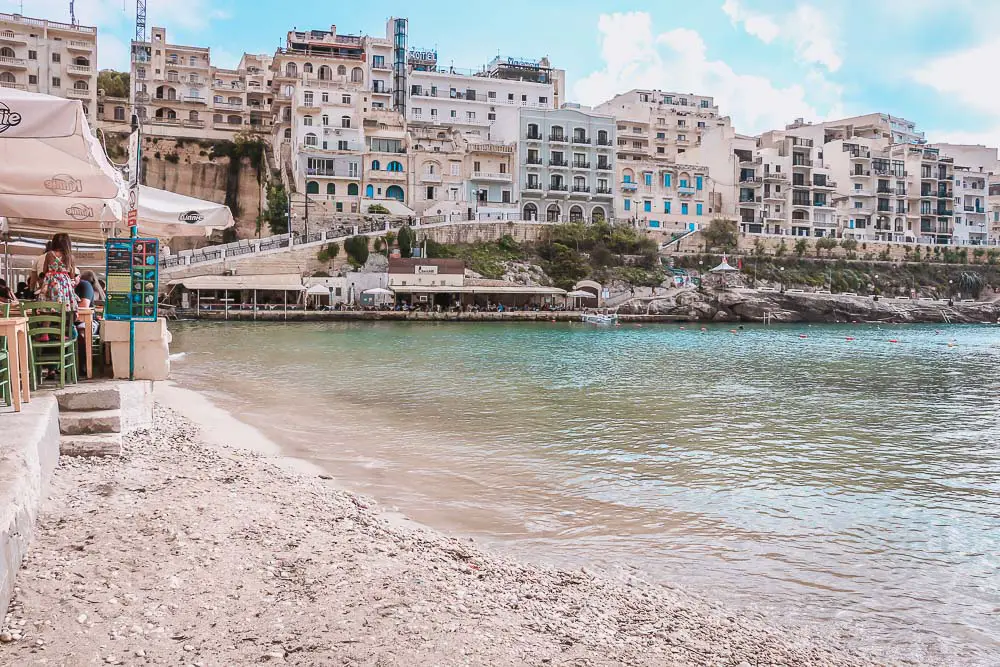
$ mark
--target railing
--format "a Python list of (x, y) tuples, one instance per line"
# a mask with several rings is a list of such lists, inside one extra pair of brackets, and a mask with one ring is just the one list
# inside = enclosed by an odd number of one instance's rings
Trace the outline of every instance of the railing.
[(94, 44), (87, 42), (76, 40), (69, 40), (67, 44), (69, 48), (74, 49), (91, 50), (94, 48)]
[(572, 167), (576, 169), (589, 169), (591, 166), (591, 164), (588, 160), (587, 162), (581, 161), (573, 161)]
[(531, 165), (542, 165), (544, 161), (540, 158), (534, 158), (530, 157), (526, 159), (526, 164)]
[(578, 186), (574, 185), (572, 189), (573, 193), (590, 193), (590, 186)]
[(553, 159), (549, 159), (549, 166), (560, 167), (567, 167), (569, 163), (565, 160)]
[(792, 166), (799, 166), (812, 167), (814, 162), (810, 159), (798, 159), (793, 161)]
[(91, 95), (91, 91), (87, 89), (67, 88), (65, 91), (66, 97), (81, 99), (89, 99)]
[(208, 99), (204, 97), (198, 96), (184, 96), (183, 99), (184, 102), (189, 103), (206, 104), (208, 103)]
[(421, 173), (421, 180), (424, 182), (428, 182), (439, 183), (443, 180), (441, 174)]
[(788, 181), (788, 175), (775, 172), (765, 172), (763, 176), (763, 180), (786, 182)]
[(824, 182), (814, 182), (814, 187), (821, 188), (826, 188), (835, 189), (837, 186), (837, 182), (829, 179)]
[(748, 176), (740, 178), (740, 183), (754, 184), (758, 184), (763, 182), (762, 178), (754, 176)]
[(622, 182), (621, 187), (623, 190), (633, 192), (637, 190), (639, 184), (632, 182)]
[(610, 195), (614, 193), (610, 188), (604, 187), (597, 187), (595, 191), (596, 194), (605, 195)]
[(596, 169), (598, 170), (605, 171), (610, 171), (614, 168), (608, 163), (603, 163), (599, 162), (597, 165)]
[(8, 30), (0, 31), (0, 40), (15, 41), (27, 41), (23, 38), (19, 38), (17, 34), (13, 31)]
[(22, 67), (26, 66), (26, 61), (25, 59), (6, 56), (0, 56), (0, 65), (11, 66), (15, 66)]
[(213, 107), (217, 109), (224, 109), (240, 111), (244, 108), (242, 102), (226, 102), (218, 101), (213, 103)]
[(539, 191), (543, 189), (541, 183), (535, 182), (528, 182), (524, 187), (524, 191)]
[(549, 134), (549, 142), (565, 143), (569, 141), (569, 137), (565, 135), (553, 134)]
[(613, 146), (612, 140), (608, 139), (604, 140), (598, 139), (596, 143), (597, 146), (609, 147)]
[(22, 84), (10, 82), (0, 82), (0, 87), (6, 88), (10, 88), (20, 90), (26, 90), (26, 85)]
[(681, 194), (694, 194), (696, 191), (694, 187), (686, 186), (679, 186), (677, 191)]
[(812, 206), (811, 200), (807, 199), (793, 199), (792, 205), (795, 206), (808, 207)]
[(564, 192), (568, 191), (568, 186), (564, 184), (550, 184), (549, 189), (551, 191), (560, 192)]
[(978, 208), (974, 206), (964, 206), (964, 211), (967, 212), (981, 213), (985, 213), (985, 210), (982, 208)]
[(0, 21), (15, 23), (37, 27), (72, 31), (97, 35), (97, 27), (68, 24), (60, 22), (29, 18), (18, 14), (0, 13)]
[(66, 69), (69, 74), (83, 75), (88, 76), (94, 72), (94, 68), (90, 66), (79, 65), (75, 64), (69, 64)]
[(583, 136), (574, 136), (571, 143), (578, 144), (591, 144), (591, 138)]
[(472, 174), (472, 180), (496, 180), (509, 182), (513, 179), (510, 173), (498, 173), (477, 171)]
[(741, 196), (738, 203), (745, 204), (761, 203), (762, 198), (758, 197), (751, 197)]

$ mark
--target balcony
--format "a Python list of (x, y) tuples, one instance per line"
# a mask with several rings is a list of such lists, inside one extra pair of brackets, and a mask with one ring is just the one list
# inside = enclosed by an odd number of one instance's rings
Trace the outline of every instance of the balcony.
[(921, 180), (928, 181), (936, 181), (938, 180), (937, 176), (932, 173), (922, 173), (921, 178)]
[(440, 173), (423, 173), (420, 177), (422, 182), (437, 183), (442, 182), (442, 177)]
[(591, 138), (583, 136), (574, 136), (571, 143), (576, 144), (587, 145), (591, 144)]
[(679, 186), (677, 189), (680, 195), (693, 195), (696, 191), (694, 187), (686, 186)]
[(6, 56), (0, 56), (0, 67), (11, 69), (25, 69), (27, 66), (25, 59)]
[(378, 63), (373, 62), (371, 66), (373, 70), (386, 71), (391, 71), (393, 65), (384, 62)]
[(568, 186), (564, 184), (550, 184), (548, 189), (552, 192), (563, 193), (568, 193)]
[(597, 187), (595, 191), (596, 195), (612, 195), (613, 191), (609, 188), (603, 187)]
[(613, 142), (609, 139), (598, 139), (596, 143), (597, 147), (613, 147)]
[(936, 210), (934, 214), (940, 217), (950, 217), (954, 215), (954, 210), (950, 209), (941, 208)]
[(796, 207), (811, 207), (812, 203), (809, 199), (799, 198), (793, 198), (792, 205)]
[(532, 133), (530, 132), (526, 134), (526, 139), (530, 141), (542, 141), (542, 136), (538, 133)]
[(610, 164), (606, 163), (598, 162), (596, 169), (600, 171), (611, 171), (613, 168)]
[(744, 177), (740, 179), (740, 184), (760, 184), (764, 181), (761, 177), (751, 176), (747, 176), (749, 177)]
[(633, 182), (621, 182), (621, 189), (625, 192), (633, 192), (631, 193), (637, 192), (638, 184)]
[(71, 75), (82, 76), (91, 76), (94, 72), (94, 68), (90, 66), (72, 64), (68, 64), (66, 68), (67, 73)]
[(10, 88), (18, 90), (26, 91), (26, 85), (17, 83), (2, 81), (0, 81), (0, 87), (5, 88)]
[(553, 134), (549, 134), (549, 141), (555, 143), (569, 143), (569, 137), (565, 135)]
[(377, 86), (373, 86), (371, 92), (376, 95), (384, 95), (388, 96), (392, 95), (392, 89), (390, 88), (381, 87)]
[(767, 191), (763, 196), (763, 200), (768, 201), (784, 201), (784, 196), (780, 193), (773, 191)]
[(526, 165), (534, 165), (538, 166), (543, 164), (543, 160), (539, 157), (531, 157), (529, 156), (526, 161)]
[(480, 181), (511, 182), (512, 180), (512, 175), (508, 173), (484, 172), (476, 171), (472, 173), (472, 180)]
[(554, 167), (568, 167), (568, 162), (564, 159), (549, 159), (549, 166)]
[(953, 199), (954, 197), (953, 192), (947, 191), (938, 191), (937, 198), (942, 199)]
[(762, 203), (762, 197), (752, 197), (740, 196), (739, 203), (745, 205), (751, 205), (758, 204)]
[(763, 180), (771, 182), (787, 182), (788, 178), (786, 174), (777, 173), (773, 172), (765, 172), (763, 176)]
[(572, 188), (572, 193), (577, 194), (589, 194), (592, 189), (588, 186), (580, 186), (574, 185)]
[(218, 101), (213, 103), (213, 107), (216, 109), (225, 110), (229, 110), (242, 111), (243, 107), (242, 102), (224, 102)]
[(813, 165), (813, 161), (810, 159), (797, 159), (793, 161), (792, 167), (796, 167), (811, 168)]
[(0, 31), (0, 43), (4, 43), (22, 45), (27, 45), (27, 39), (13, 31), (8, 30)]
[(69, 50), (88, 52), (92, 52), (95, 46), (93, 43), (76, 40), (69, 40), (64, 42)]
[(571, 164), (573, 169), (590, 169), (592, 164), (588, 161), (575, 161)]
[(837, 185), (837, 182), (832, 180), (827, 179), (825, 182), (814, 182), (813, 187), (821, 189), (836, 189)]
[(196, 96), (185, 96), (181, 99), (186, 103), (201, 104), (208, 104), (208, 99), (204, 97)]
[(543, 190), (541, 183), (537, 182), (533, 182), (529, 181), (524, 187), (523, 190), (526, 192), (539, 192)]
[(78, 99), (91, 99), (91, 90), (89, 89), (65, 88), (65, 96), (69, 98)]
[(885, 195), (890, 196), (894, 194), (894, 190), (890, 188), (878, 187), (875, 192), (879, 195)]
[(870, 152), (866, 151), (851, 151), (851, 160), (859, 160), (863, 161), (872, 159), (871, 158)]
[(823, 220), (813, 220), (813, 226), (816, 227), (829, 229), (833, 229), (837, 228), (837, 224), (835, 221)]
[(762, 157), (758, 157), (748, 160), (740, 160), (740, 165), (761, 165), (763, 161)]
[(982, 208), (978, 208), (974, 206), (964, 206), (964, 211), (968, 213), (973, 213), (982, 214), (986, 211)]

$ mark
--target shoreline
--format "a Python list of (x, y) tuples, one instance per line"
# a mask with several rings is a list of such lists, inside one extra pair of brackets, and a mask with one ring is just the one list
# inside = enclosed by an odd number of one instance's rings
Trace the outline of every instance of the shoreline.
[[(39, 538), (31, 548), (8, 624), (27, 629), (23, 639), (0, 648), (20, 665), (56, 655), (109, 664), (156, 664), (181, 655), (194, 664), (241, 664), (267, 659), (286, 664), (320, 664), (350, 658), (349, 664), (580, 664), (695, 665), (707, 664), (866, 665), (886, 663), (842, 646), (842, 639), (811, 634), (804, 628), (773, 627), (757, 612), (730, 611), (671, 586), (520, 563), (409, 521), (398, 522), (365, 498), (338, 488), (310, 463), (285, 457), (273, 442), (192, 390), (166, 386), (157, 393), (156, 431), (131, 439), (121, 461), (63, 459), (39, 522)], [(203, 423), (196, 424), (163, 404), (169, 404)]]

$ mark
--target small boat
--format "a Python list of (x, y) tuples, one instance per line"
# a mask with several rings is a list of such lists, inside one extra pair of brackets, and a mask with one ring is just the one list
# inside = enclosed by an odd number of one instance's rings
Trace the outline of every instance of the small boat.
[(617, 323), (618, 319), (617, 315), (585, 313), (581, 315), (581, 321), (585, 323), (600, 325), (613, 325)]

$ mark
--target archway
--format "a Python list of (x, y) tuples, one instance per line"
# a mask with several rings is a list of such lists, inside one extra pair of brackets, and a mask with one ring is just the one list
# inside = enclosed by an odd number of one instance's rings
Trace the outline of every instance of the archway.
[(538, 212), (537, 206), (533, 203), (527, 203), (523, 208), (523, 213), (522, 217), (524, 220), (535, 221), (537, 220)]
[(561, 211), (560, 207), (556, 204), (550, 204), (547, 209), (546, 221), (551, 222), (559, 222), (561, 215)]
[(319, 194), (319, 186), (318, 182), (314, 181), (309, 181), (306, 185), (306, 194)]
[(570, 208), (569, 216), (570, 218), (570, 222), (582, 222), (584, 218), (583, 217), (583, 209), (579, 205), (575, 205)]
[(369, 199), (374, 197), (374, 189), (373, 185), (369, 184), (368, 183), (365, 190), (365, 194), (366, 198), (370, 198)]
[(386, 193), (387, 198), (396, 200), (400, 202), (404, 200), (404, 191), (400, 186), (394, 185), (387, 188)]
[(601, 206), (595, 206), (591, 214), (591, 222), (596, 223), (604, 222), (606, 219), (606, 214), (605, 209)]

